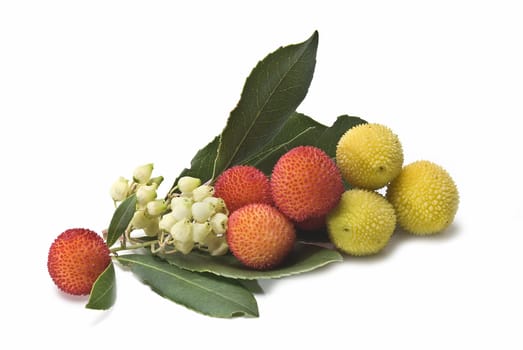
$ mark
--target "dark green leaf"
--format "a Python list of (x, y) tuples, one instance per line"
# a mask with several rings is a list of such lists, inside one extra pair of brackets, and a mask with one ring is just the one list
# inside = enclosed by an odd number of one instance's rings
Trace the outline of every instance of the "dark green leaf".
[(336, 147), (339, 140), (344, 133), (351, 128), (357, 125), (362, 124), (367, 122), (359, 117), (344, 115), (338, 117), (332, 126), (328, 127), (324, 127), (323, 131), (318, 137), (311, 145), (318, 147), (325, 151), (331, 158), (335, 158), (336, 154)]
[(120, 204), (116, 209), (111, 220), (108, 230), (107, 239), (107, 244), (110, 248), (114, 244), (125, 231), (127, 228), (133, 216), (136, 209), (136, 196), (133, 194), (120, 203)]
[(264, 292), (257, 280), (253, 279), (254, 280), (241, 279), (237, 279), (238, 282), (247, 289), (254, 294), (263, 294)]
[(93, 309), (101, 310), (105, 310), (110, 308), (114, 305), (116, 298), (116, 287), (115, 272), (113, 263), (111, 262), (101, 275), (97, 279), (93, 285), (86, 308)]
[(312, 143), (318, 136), (325, 127), (311, 118), (299, 113), (295, 112), (288, 119), (278, 134), (252, 158), (244, 162), (244, 164), (252, 165), (258, 168), (267, 174), (270, 174), (275, 163), (279, 157), (292, 148), (299, 145)]
[(264, 279), (279, 278), (306, 272), (319, 268), (333, 262), (338, 262), (343, 260), (341, 254), (335, 250), (324, 248), (316, 245), (304, 244), (297, 244), (295, 249), (281, 267), (274, 269), (265, 271), (261, 271), (249, 269), (244, 266), (232, 255), (228, 255), (215, 257), (205, 253), (195, 251), (187, 255), (174, 254), (161, 257), (170, 263), (187, 270), (199, 272), (207, 272), (226, 277), (238, 279)]
[(225, 127), (220, 136), (217, 155), (214, 165), (213, 177), (229, 167), (249, 159), (258, 152), (260, 148), (271, 141), (304, 98), (307, 92), (314, 73), (318, 40), (318, 35), (316, 31), (308, 40), (302, 43), (281, 48), (270, 54), (257, 64), (246, 81), (238, 105), (231, 113)]
[[(344, 133), (351, 128), (357, 125), (367, 123), (367, 122), (359, 117), (344, 115), (338, 117), (334, 124), (330, 127), (326, 127), (318, 137), (316, 141), (312, 145), (316, 146), (324, 150), (333, 160), (336, 156), (336, 150), (337, 144), (339, 140)], [(350, 184), (344, 180), (344, 184), (346, 189), (353, 188)], [(326, 239), (327, 235), (325, 231), (322, 237)], [(321, 242), (321, 234), (316, 236), (320, 238)]]
[(144, 255), (132, 254), (119, 256), (117, 260), (124, 265), (129, 266), (134, 273), (160, 295), (184, 306), (207, 315), (226, 318), (244, 315), (258, 317), (258, 309), (256, 301), (253, 295), (236, 281), (211, 274), (193, 272), (179, 268), (151, 255)]
[(337, 143), (339, 139), (348, 129), (365, 121), (357, 117), (343, 115), (338, 117), (332, 126), (328, 127), (303, 114), (298, 113), (294, 113), (287, 121), (281, 130), (270, 143), (266, 146), (254, 157), (249, 160), (247, 164), (255, 166), (267, 174), (270, 174), (275, 163), (281, 156), (292, 148), (302, 145), (311, 145), (320, 148), (326, 152), (331, 158), (335, 157)]

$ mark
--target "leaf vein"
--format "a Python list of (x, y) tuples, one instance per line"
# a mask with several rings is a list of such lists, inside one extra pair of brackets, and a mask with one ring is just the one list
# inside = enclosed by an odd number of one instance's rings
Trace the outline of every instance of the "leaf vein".
[[(290, 68), (283, 74), (281, 76), (275, 87), (269, 92), (269, 96), (264, 101), (262, 106), (258, 109), (252, 122), (247, 127), (246, 131), (241, 138), (239, 143), (234, 147), (232, 154), (229, 160), (225, 163), (224, 168), (228, 168), (238, 153), (242, 145), (247, 137), (251, 132), (254, 126), (264, 111), (265, 108), (271, 100), (276, 92), (283, 82), (289, 75), (291, 71), (293, 71), (295, 67), (298, 63), (309, 47), (310, 43), (308, 43), (307, 46), (303, 47), (301, 51), (297, 56), (297, 57), (293, 63), (292, 56), (288, 56), (287, 59), (290, 64)], [(269, 72), (266, 70), (265, 72), (268, 80), (269, 78)], [(258, 92), (256, 97), (258, 102), (259, 97)], [(276, 64), (279, 68), (279, 63), (277, 60)], [(220, 154), (220, 148), (217, 153)], [(217, 158), (220, 156), (218, 154)]]

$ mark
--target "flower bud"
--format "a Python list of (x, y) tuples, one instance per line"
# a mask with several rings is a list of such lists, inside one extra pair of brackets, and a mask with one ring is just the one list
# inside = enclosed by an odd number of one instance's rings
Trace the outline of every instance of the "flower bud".
[(225, 237), (218, 237), (212, 234), (209, 234), (205, 242), (205, 244), (207, 247), (209, 252), (212, 256), (216, 256), (223, 255), (228, 252), (228, 246), (226, 242)]
[(226, 205), (223, 199), (216, 197), (212, 196), (204, 199), (203, 202), (208, 202), (212, 204), (216, 213), (220, 212), (226, 214), (227, 216), (228, 212), (228, 209), (227, 211)]
[(160, 215), (166, 211), (167, 210), (167, 206), (164, 201), (165, 200), (154, 200), (147, 203), (146, 207), (147, 213), (151, 216), (155, 217)]
[(159, 217), (155, 217), (153, 218), (149, 218), (149, 220), (147, 224), (143, 229), (144, 232), (147, 236), (152, 237), (157, 236), (159, 232)]
[(141, 185), (143, 186), (139, 186), (136, 192), (136, 196), (138, 205), (142, 207), (146, 205), (151, 201), (152, 201), (157, 198), (157, 193), (155, 187), (152, 185), (149, 186), (145, 185)]
[(186, 242), (191, 241), (192, 243), (192, 224), (187, 220), (182, 220), (173, 225), (170, 232), (175, 241)]
[(132, 219), (131, 222), (132, 227), (136, 228), (137, 229), (142, 229), (146, 227), (149, 224), (150, 218), (146, 216), (146, 215), (144, 210), (136, 210), (134, 214)]
[(155, 186), (156, 190), (159, 187), (162, 182), (163, 182), (164, 178), (163, 176), (160, 176), (152, 178), (147, 182), (147, 185), (151, 185)]
[(190, 220), (192, 218), (192, 214), (191, 207), (193, 203), (192, 199), (184, 197), (175, 197), (171, 203), (172, 214), (174, 218), (178, 221), (186, 219)]
[(219, 246), (215, 247), (213, 248), (215, 249), (210, 249), (209, 252), (211, 255), (212, 256), (219, 256), (224, 255), (228, 252), (228, 248), (229, 248), (225, 240), (221, 242)]
[(214, 189), (212, 186), (208, 185), (202, 185), (193, 190), (193, 198), (195, 202), (197, 202), (201, 201), (206, 198), (213, 195), (214, 193)]
[(196, 222), (191, 225), (193, 225), (192, 230), (193, 238), (194, 242), (201, 244), (205, 244), (204, 243), (208, 235), (212, 230), (211, 226), (209, 222), (199, 223)]
[(171, 203), (171, 209), (174, 209), (174, 207), (182, 203), (185, 204), (189, 203), (189, 205), (192, 205), (193, 201), (192, 198), (187, 197), (183, 196), (178, 196), (180, 197), (176, 197), (172, 198)]
[(159, 228), (164, 231), (166, 232), (170, 232), (172, 228), (172, 227), (177, 221), (172, 214), (173, 213), (169, 213), (162, 216), (159, 222)]
[(184, 242), (179, 241), (175, 241), (174, 245), (177, 251), (178, 251), (184, 254), (187, 254), (191, 252), (194, 246), (194, 242), (190, 241)]
[(130, 188), (128, 180), (123, 177), (119, 177), (112, 185), (110, 189), (110, 193), (112, 198), (114, 202), (122, 201), (126, 199), (129, 193)]
[(184, 176), (179, 179), (177, 185), (178, 185), (178, 189), (183, 193), (190, 193), (199, 186), (201, 185), (201, 181), (200, 179), (188, 176)]
[(192, 205), (192, 206), (191, 210), (193, 219), (197, 222), (203, 223), (204, 222), (208, 220), (213, 214), (213, 206), (209, 203), (201, 202), (197, 202)]
[(213, 232), (217, 235), (221, 235), (225, 233), (227, 229), (228, 218), (226, 214), (221, 213), (217, 213), (211, 218), (210, 222)]
[(150, 180), (153, 169), (153, 165), (154, 164), (150, 163), (138, 167), (134, 169), (133, 176), (133, 180), (138, 183), (141, 184), (145, 184)]

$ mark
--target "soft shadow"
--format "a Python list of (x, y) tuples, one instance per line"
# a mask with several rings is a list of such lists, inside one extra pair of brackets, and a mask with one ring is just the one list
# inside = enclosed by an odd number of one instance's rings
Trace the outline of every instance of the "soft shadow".
[[(82, 295), (80, 296), (68, 294), (57, 289), (56, 293), (59, 298), (68, 303), (73, 304), (80, 306), (80, 305), (85, 308), (85, 306), (88, 302), (89, 298), (89, 295)], [(99, 313), (93, 321), (91, 325), (97, 325), (105, 320), (112, 311), (113, 308), (107, 310), (91, 310), (89, 311)]]
[(251, 280), (240, 280), (239, 278), (238, 282), (244, 287), (254, 294), (265, 294), (265, 290), (262, 287), (259, 282), (260, 281), (255, 279)]
[(458, 222), (454, 222), (445, 230), (439, 233), (431, 235), (425, 236), (415, 236), (417, 237), (421, 237), (421, 238), (425, 237), (426, 239), (438, 241), (445, 241), (449, 240), (453, 238), (459, 233), (460, 229), (459, 223)]
[(397, 241), (395, 244), (401, 243), (401, 242), (410, 240), (413, 241), (439, 241), (443, 242), (452, 239), (457, 235), (460, 230), (459, 223), (454, 223), (446, 229), (438, 233), (427, 235), (417, 235), (410, 233), (406, 231), (401, 228), (396, 229), (394, 236), (397, 236)]
[(453, 223), (450, 227), (438, 233), (429, 235), (414, 235), (400, 228), (396, 229), (386, 247), (380, 252), (376, 254), (367, 256), (361, 256), (355, 257), (344, 253), (345, 260), (349, 260), (353, 263), (370, 263), (381, 262), (382, 260), (389, 259), (394, 253), (395, 255), (397, 251), (405, 242), (412, 241), (423, 241), (444, 242), (454, 238), (460, 230), (458, 223)]
[(90, 311), (100, 313), (94, 319), (92, 323), (93, 326), (95, 326), (101, 323), (107, 319), (112, 312), (112, 310), (115, 308), (113, 307), (109, 308), (111, 309), (105, 310), (92, 310)]
[(278, 280), (280, 279), (259, 279), (257, 280), (259, 285), (263, 291), (262, 295), (263, 294), (269, 294), (274, 287), (277, 282), (278, 284)]
[[(278, 283), (279, 285), (281, 279), (290, 280), (294, 278), (302, 278), (302, 275), (305, 274), (308, 276), (312, 276), (311, 279), (316, 274), (323, 274), (327, 271), (331, 269), (335, 269), (338, 263), (343, 263), (343, 261), (338, 262), (332, 262), (309, 271), (294, 274), (278, 278), (262, 279), (257, 280), (264, 292), (263, 294), (267, 294), (271, 293)], [(323, 246), (326, 248), (335, 249), (329, 244), (313, 244)]]

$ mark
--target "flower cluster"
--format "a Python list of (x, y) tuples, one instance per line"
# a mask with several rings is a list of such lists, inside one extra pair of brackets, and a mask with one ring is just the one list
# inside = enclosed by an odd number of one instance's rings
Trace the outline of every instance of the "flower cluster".
[(111, 187), (111, 195), (116, 204), (132, 195), (136, 195), (136, 209), (125, 236), (126, 240), (134, 241), (130, 234), (133, 230), (143, 230), (146, 236), (157, 240), (151, 246), (153, 253), (161, 253), (166, 254), (178, 252), (187, 254), (195, 248), (209, 252), (212, 256), (222, 255), (228, 253), (228, 247), (225, 237), (229, 213), (223, 200), (214, 196), (214, 187), (208, 184), (202, 184), (200, 179), (187, 176), (181, 178), (165, 199), (158, 199), (157, 190), (164, 177), (151, 178), (153, 167), (152, 163), (135, 168), (132, 181), (120, 176)]
[(167, 209), (167, 205), (165, 200), (157, 198), (157, 189), (163, 180), (163, 176), (152, 178), (153, 164), (146, 164), (136, 168), (133, 173), (132, 181), (120, 176), (113, 184), (110, 191), (113, 200), (116, 204), (132, 195), (136, 195), (137, 205), (131, 224), (130, 231), (134, 229), (142, 229), (147, 236), (154, 237), (159, 234), (159, 223), (160, 217)]
[(159, 240), (158, 249), (163, 252), (168, 253), (171, 246), (174, 250), (187, 254), (194, 248), (208, 251), (212, 255), (223, 255), (229, 250), (225, 238), (225, 233), (227, 228), (228, 212), (225, 203), (222, 199), (213, 196), (214, 188), (207, 184), (201, 184), (200, 179), (189, 177), (183, 177), (178, 180), (177, 188), (182, 193), (173, 197), (170, 206), (171, 211), (162, 216), (159, 224), (161, 232)]

